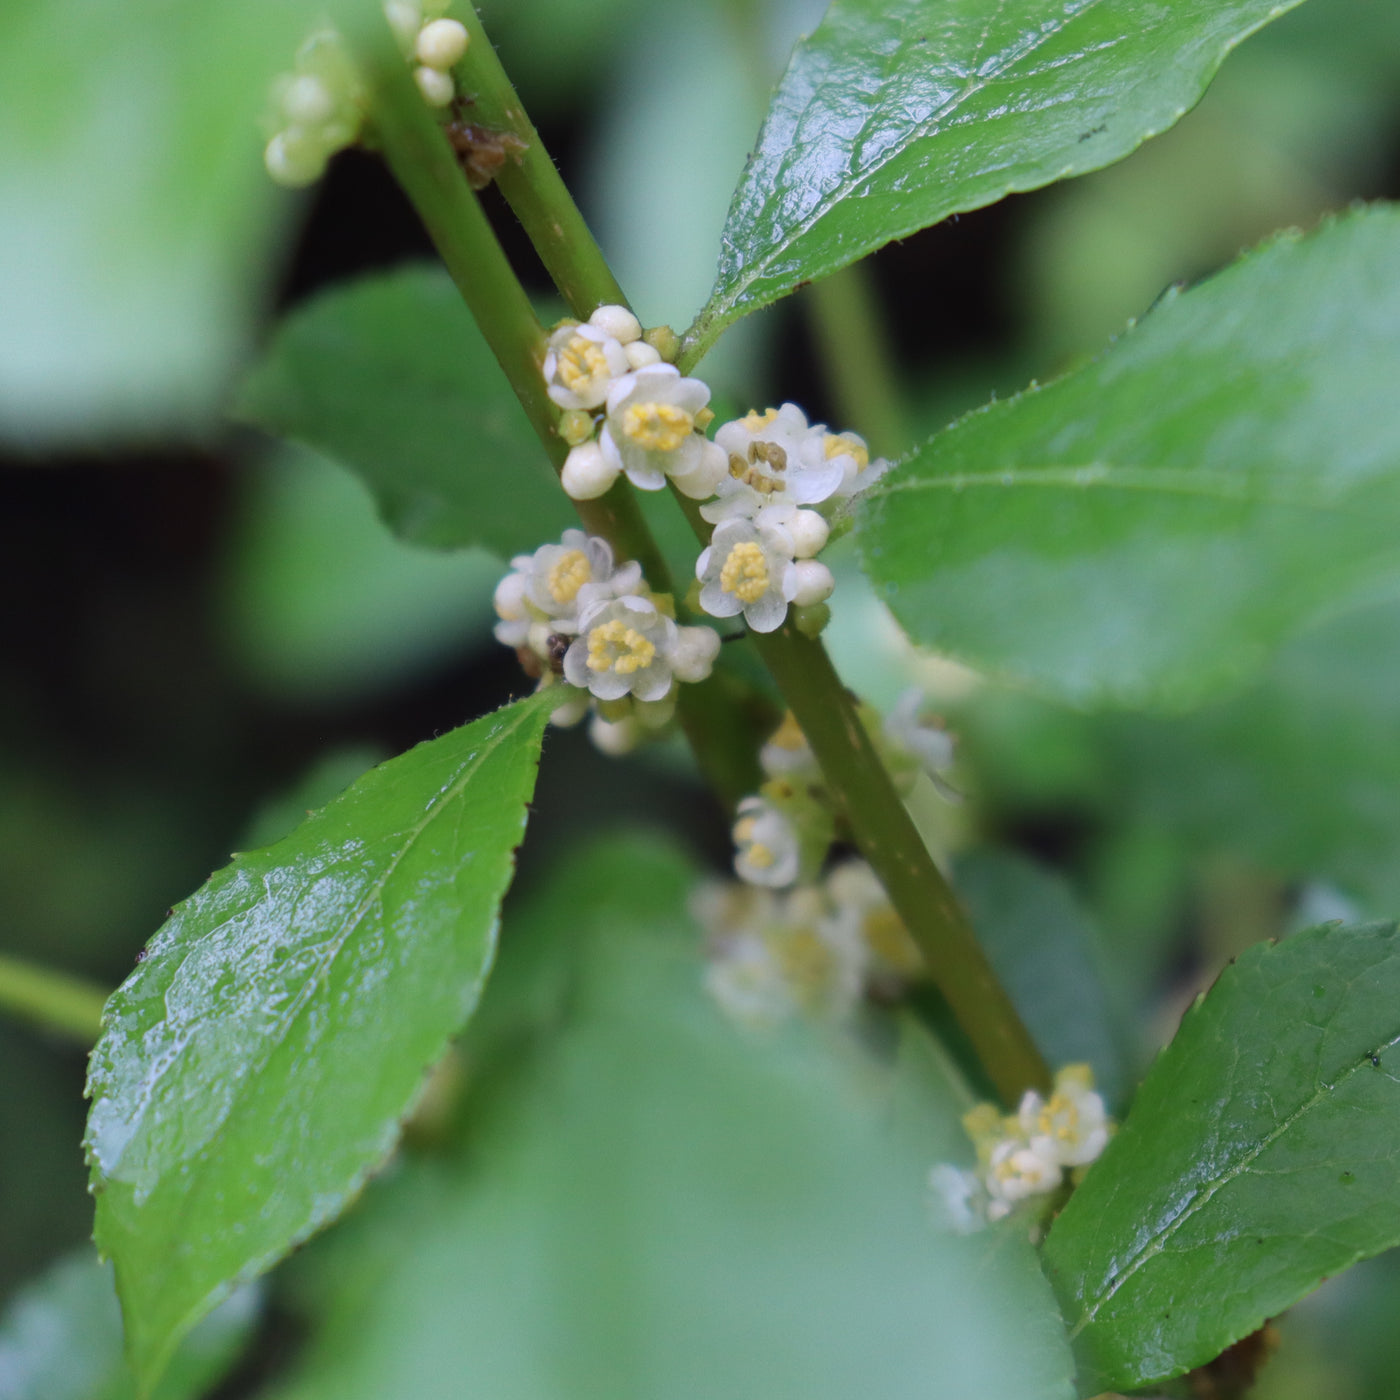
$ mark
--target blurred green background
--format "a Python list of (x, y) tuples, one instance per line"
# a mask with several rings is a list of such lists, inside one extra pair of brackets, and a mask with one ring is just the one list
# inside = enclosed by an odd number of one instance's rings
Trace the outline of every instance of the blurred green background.
[[(122, 82), (159, 7), (130, 8), (127, 47), (107, 54), (107, 108), (68, 105), (69, 130), (38, 129), (51, 98), (5, 80), (67, 11), (31, 5), (0, 19), (0, 208), (0, 341), (0, 557), (5, 645), (0, 696), (0, 948), (115, 985), (169, 908), (237, 847), (271, 837), (376, 760), (491, 708), (524, 688), (512, 657), (489, 637), (496, 560), (412, 549), (385, 533), (363, 488), (331, 462), (217, 424), (217, 407), (278, 315), (326, 286), (431, 254), (409, 211), (373, 157), (347, 152), (305, 199), (256, 185), (257, 135), (230, 157), (243, 178), (218, 195), (249, 206), (221, 222), (214, 196), (190, 210), (136, 171), (154, 160), (138, 121), (187, 120), (179, 88), (142, 116)], [(1003, 844), (1059, 872), (1098, 930), (1110, 987), (1142, 1062), (1210, 971), (1246, 944), (1317, 918), (1400, 914), (1400, 595), (1382, 593), (1294, 641), (1246, 691), (1182, 718), (1077, 715), (908, 653), (846, 557), (830, 641), (845, 674), (879, 704), (916, 677), (940, 698), (962, 739), (959, 780), (972, 799), (940, 836), (958, 846)], [(893, 342), (910, 421), (928, 433), (974, 405), (1091, 355), (1174, 282), (1197, 279), (1270, 231), (1367, 198), (1400, 198), (1400, 8), (1391, 0), (1310, 0), (1236, 52), (1198, 109), (1121, 166), (951, 221), (877, 254), (868, 267)], [(774, 65), (822, 7), (719, 0), (493, 0), (482, 17), (645, 322), (685, 323), (707, 293), (725, 206), (761, 116), (750, 74), (760, 29)], [(30, 1029), (0, 1023), (0, 1295), (85, 1239), (91, 1221), (81, 1156), (83, 1054)], [(723, 819), (675, 756), (614, 766), (573, 732), (551, 737), (520, 883), (522, 896), (575, 837), (562, 807), (571, 793), (589, 792), (591, 823), (667, 828), (718, 867), (727, 850)], [(1282, 1352), (1260, 1391), (1273, 1399), (1394, 1397), (1400, 1272), (1387, 1257), (1348, 1274), (1284, 1320)], [(795, 399), (820, 418), (836, 411), (801, 294), (738, 328), (701, 372), (734, 404)], [(137, 340), (104, 347), (105, 307), (138, 303), (155, 288), (178, 304), (178, 317), (148, 303), (141, 334), (191, 370), (162, 397), (121, 369)], [(25, 282), (69, 277), (58, 317)], [(487, 198), (520, 266), (534, 270), (508, 213)], [(156, 56), (177, 62), (194, 40), (163, 29)], [(92, 415), (71, 411), (64, 389), (97, 384)], [(121, 271), (129, 240), (148, 243), (151, 266)], [(263, 1377), (256, 1366), (220, 1394), (252, 1393)], [(274, 1327), (264, 1369), (295, 1344)]]

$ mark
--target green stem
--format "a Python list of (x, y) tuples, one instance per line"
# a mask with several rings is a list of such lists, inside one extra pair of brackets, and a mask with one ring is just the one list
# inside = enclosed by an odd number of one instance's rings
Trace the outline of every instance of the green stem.
[(87, 981), (0, 954), (0, 1010), (45, 1029), (60, 1033), (89, 1048), (100, 1035), (102, 1012), (108, 993)]
[(812, 285), (804, 295), (834, 398), (837, 418), (865, 435), (875, 456), (894, 455), (907, 449), (908, 439), (897, 371), (881, 326), (876, 295), (868, 264), (858, 262)]
[[(541, 370), (545, 334), (450, 146), (395, 53), (388, 51), (378, 58), (375, 127), (387, 164), (419, 213), (448, 270), (496, 356), (556, 469), (561, 470), (569, 449), (558, 433), (559, 411), (548, 398)], [(708, 681), (679, 688), (678, 717), (704, 777), (730, 810), (762, 780), (753, 746), (746, 741), (751, 727), (740, 701), (722, 678), (713, 675)], [(656, 593), (675, 593), (669, 568), (649, 529), (629, 482), (620, 479), (602, 499), (572, 502), (588, 532), (608, 540), (619, 558), (636, 560)], [(599, 279), (593, 274), (575, 279), (578, 286), (597, 286)], [(483, 34), (475, 47), (490, 48)]]
[(600, 304), (626, 304), (625, 297), (528, 116), (473, 8), (466, 6), (459, 13), (471, 36), (467, 53), (457, 71), (461, 87), (471, 104), (468, 115), (473, 122), (494, 131), (507, 131), (523, 144), (521, 150), (498, 170), (496, 182), (524, 228), (549, 273), (574, 315), (585, 320)]
[[(812, 745), (836, 801), (859, 845), (924, 953), (933, 977), (972, 1041), (1007, 1104), (1014, 1104), (1026, 1087), (1048, 1087), (1049, 1073), (1010, 1001), (987, 964), (954, 897), (922, 843), (823, 648), (788, 626), (754, 641)], [(444, 138), (400, 66), (384, 70), (379, 132), (392, 170), (417, 208), (493, 348), (499, 338), (512, 358), (504, 368), (546, 443), (557, 451), (556, 415), (531, 413), (531, 403), (545, 399), (539, 368), (539, 327), (530, 314), (535, 337), (528, 362), (518, 355), (519, 331), (494, 332), (485, 317), (519, 317), (499, 287), (484, 296), (474, 288), (483, 280), (518, 285)], [(523, 183), (534, 169), (541, 177), (518, 214), (527, 228), (570, 229), (570, 237), (545, 235), (552, 272), (568, 297), (586, 307), (606, 263), (573, 204), (552, 165), (535, 135), (536, 162), (519, 167)], [(720, 726), (730, 739), (724, 764), (709, 757), (709, 740), (715, 737), (714, 716), (701, 717), (716, 687), (681, 687), (682, 722), (696, 746), (702, 770), (727, 787), (734, 782), (733, 725)], [(487, 92), (503, 114), (521, 107), (503, 72), (494, 79), (483, 65), (483, 111)], [(695, 504), (678, 497), (700, 539), (707, 541), (710, 533)], [(489, 45), (473, 15), (473, 44), (480, 52)], [(642, 553), (629, 552), (648, 568)], [(595, 531), (614, 539), (607, 527)]]

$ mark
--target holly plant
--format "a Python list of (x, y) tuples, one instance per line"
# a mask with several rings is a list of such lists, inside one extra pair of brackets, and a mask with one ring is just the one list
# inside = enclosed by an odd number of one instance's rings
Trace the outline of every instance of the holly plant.
[[(30, 0), (0, 19), (0, 176), (13, 199), (0, 377), (6, 438), (32, 449), (148, 438), (286, 440), (352, 474), (400, 541), (494, 560), (471, 576), (517, 697), (334, 783), (180, 900), (112, 994), (20, 958), (0, 961), (0, 1005), (91, 1047), (85, 1144), (99, 1258), (69, 1256), (18, 1294), (0, 1331), (0, 1395), (318, 1398), (1064, 1400), (1099, 1395), (1363, 1394), (1350, 1380), (1287, 1391), (1274, 1320), (1349, 1267), (1400, 1242), (1400, 963), (1395, 684), (1400, 537), (1400, 209), (1345, 204), (1171, 285), (1095, 351), (1025, 367), (1048, 378), (954, 416), (950, 389), (915, 390), (903, 362), (941, 335), (936, 312), (878, 295), (864, 258), (939, 223), (1120, 162), (1193, 109), (1229, 53), (1297, 0), (833, 0), (782, 57), (797, 20), (777, 5), (551, 7), (579, 109), (598, 111), (650, 81), (657, 143), (639, 199), (705, 183), (694, 76), (713, 31), (729, 34), (734, 108), (767, 107), (725, 214), (712, 288), (689, 322), (665, 323), (614, 271), (467, 0), (137, 0), (114, 11)], [(379, 162), (437, 257), (334, 283), (266, 325), (260, 299), (300, 196), (347, 160)], [(815, 407), (773, 390), (778, 305), (798, 291), (817, 317), (830, 401)], [(1095, 849), (1056, 874), (1025, 831), (1058, 803), (1090, 814)], [(1236, 920), (1202, 853), (1232, 838), (1270, 914)], [(695, 816), (688, 845), (636, 803), (621, 829), (598, 818), (659, 785)], [(683, 236), (646, 247), (663, 282), (706, 276)], [(1214, 953), (1173, 969), (1165, 930), (1196, 920)], [(538, 772), (571, 743), (600, 753), (534, 801)], [(559, 832), (518, 893), (511, 879), (537, 819)], [(1299, 775), (1319, 744), (1335, 781)], [(642, 35), (642, 62), (619, 67), (623, 35)]]

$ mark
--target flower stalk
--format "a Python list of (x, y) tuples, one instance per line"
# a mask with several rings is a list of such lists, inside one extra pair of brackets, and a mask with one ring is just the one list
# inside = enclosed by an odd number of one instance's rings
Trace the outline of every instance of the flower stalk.
[(21, 960), (0, 955), (0, 1010), (43, 1029), (55, 1032), (87, 1048), (95, 1042), (101, 1031), (102, 1011), (108, 995), (102, 988), (84, 980)]

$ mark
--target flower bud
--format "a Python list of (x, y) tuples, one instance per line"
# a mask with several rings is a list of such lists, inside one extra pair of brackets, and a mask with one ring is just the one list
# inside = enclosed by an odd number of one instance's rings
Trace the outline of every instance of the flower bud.
[(418, 5), (412, 0), (385, 0), (383, 8), (387, 20), (401, 49), (407, 54), (412, 52), (416, 36), (421, 23), (421, 13)]
[(448, 106), (455, 96), (455, 84), (450, 74), (425, 66), (419, 66), (414, 71), (414, 79), (424, 100), (430, 107), (439, 108)]
[(314, 74), (305, 73), (293, 77), (287, 84), (281, 96), (282, 109), (291, 124), (295, 126), (311, 127), (325, 124), (335, 113), (335, 98), (325, 82)]
[(571, 449), (561, 475), (562, 484), (568, 495), (575, 500), (590, 500), (601, 496), (609, 490), (619, 474), (618, 468), (606, 459), (597, 441), (587, 441)]
[(325, 171), (328, 154), (322, 145), (297, 127), (275, 134), (265, 147), (264, 160), (268, 174), (275, 182), (289, 188), (297, 188), (314, 183)]
[(824, 517), (818, 512), (806, 509), (798, 509), (785, 523), (793, 541), (795, 557), (799, 559), (810, 559), (817, 555), (827, 542), (830, 528)]
[(671, 327), (663, 325), (646, 331), (642, 338), (657, 350), (663, 362), (674, 363), (680, 352), (680, 339)]
[(502, 578), (497, 585), (494, 593), (493, 602), (496, 613), (503, 620), (509, 621), (518, 620), (526, 616), (525, 605), (526, 575), (514, 570)]
[(640, 369), (650, 365), (661, 363), (661, 357), (655, 349), (642, 340), (635, 340), (625, 345), (624, 349), (630, 368), (634, 370)]
[(722, 448), (712, 441), (704, 440), (698, 462), (694, 469), (687, 473), (673, 475), (671, 479), (677, 490), (691, 499), (705, 500), (713, 496), (718, 485), (728, 472), (728, 459)]
[(550, 723), (560, 727), (570, 727), (580, 722), (589, 713), (590, 697), (587, 691), (574, 690), (570, 698), (550, 713)]
[(457, 20), (445, 18), (430, 20), (417, 34), (414, 50), (415, 55), (421, 64), (440, 72), (445, 73), (456, 65), (464, 55), (468, 46), (469, 34), (465, 27)]
[(693, 683), (705, 680), (710, 674), (721, 645), (720, 636), (708, 626), (678, 627), (676, 639), (671, 648), (670, 661), (673, 674), (680, 681)]
[(826, 565), (811, 559), (801, 559), (795, 564), (796, 588), (792, 601), (798, 607), (805, 607), (824, 602), (834, 590), (834, 577)]
[(790, 614), (791, 622), (799, 632), (813, 640), (817, 639), (829, 624), (831, 617), (831, 610), (825, 602), (801, 607), (795, 607)]
[(571, 409), (565, 411), (560, 417), (559, 436), (572, 447), (578, 446), (594, 435), (594, 421), (591, 413), (582, 409)]
[(626, 306), (614, 305), (602, 305), (595, 309), (589, 319), (589, 323), (626, 346), (641, 338), (641, 326), (636, 316)]
[(647, 729), (654, 730), (659, 729), (666, 725), (674, 715), (676, 703), (676, 696), (674, 685), (672, 691), (662, 699), (653, 701), (634, 701), (633, 712), (640, 725)]
[(607, 756), (621, 757), (633, 751), (641, 741), (641, 729), (636, 719), (630, 716), (616, 722), (607, 721), (600, 716), (595, 716), (589, 727), (589, 737), (597, 748)]

